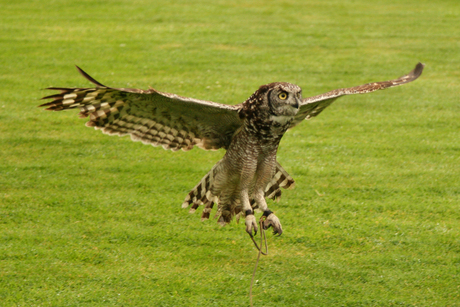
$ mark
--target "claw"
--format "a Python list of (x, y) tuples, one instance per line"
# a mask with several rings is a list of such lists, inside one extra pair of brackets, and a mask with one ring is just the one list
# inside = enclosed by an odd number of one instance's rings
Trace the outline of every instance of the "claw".
[(263, 224), (264, 229), (269, 229), (267, 228), (273, 227), (273, 233), (274, 235), (278, 234), (279, 237), (282, 233), (283, 232), (281, 224), (277, 216), (273, 213), (272, 213), (268, 215), (264, 221)]
[(248, 215), (245, 217), (246, 231), (252, 238), (253, 236), (252, 232), (254, 229), (254, 235), (256, 235), (258, 230), (258, 229), (255, 217), (252, 213), (251, 215)]

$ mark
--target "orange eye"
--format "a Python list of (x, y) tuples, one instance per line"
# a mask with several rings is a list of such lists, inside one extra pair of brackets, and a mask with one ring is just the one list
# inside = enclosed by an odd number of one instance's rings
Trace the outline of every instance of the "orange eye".
[(279, 94), (278, 97), (283, 100), (287, 99), (288, 96), (287, 93), (283, 92)]

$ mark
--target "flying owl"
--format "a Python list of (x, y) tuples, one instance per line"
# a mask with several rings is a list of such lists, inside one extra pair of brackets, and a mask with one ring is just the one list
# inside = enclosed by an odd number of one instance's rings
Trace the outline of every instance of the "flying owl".
[(122, 136), (129, 134), (132, 140), (174, 151), (180, 150), (187, 151), (196, 146), (205, 150), (226, 149), (226, 153), (188, 194), (182, 205), (183, 209), (189, 207), (192, 214), (202, 204), (202, 220), (208, 219), (214, 205), (217, 204), (216, 218), (220, 224), (225, 225), (234, 218), (245, 217), (246, 232), (252, 237), (258, 229), (254, 213), (256, 209), (262, 211), (264, 219), (263, 226), (265, 230), (272, 226), (275, 234), (282, 234), (282, 226), (277, 216), (268, 208), (266, 199), (278, 200), (281, 195), (281, 188), (288, 189), (294, 187), (294, 180), (276, 160), (276, 154), (281, 138), (287, 130), (297, 125), (302, 121), (316, 116), (338, 98), (344, 95), (368, 93), (374, 91), (404, 84), (415, 80), (421, 75), (424, 67), (423, 63), (418, 63), (413, 71), (395, 80), (376, 82), (350, 88), (338, 89), (319, 95), (303, 99), (300, 86), (284, 82), (276, 82), (263, 85), (241, 104), (235, 105), (227, 105), (184, 97), (173, 94), (160, 92), (152, 88), (148, 90), (108, 87), (98, 82), (77, 66), (78, 71), (87, 79), (97, 86), (90, 88), (71, 88), (51, 87), (47, 89), (60, 91), (60, 93), (42, 98), (54, 100), (39, 106), (55, 111), (78, 108), (80, 117), (90, 117), (86, 126), (101, 130), (105, 134)]

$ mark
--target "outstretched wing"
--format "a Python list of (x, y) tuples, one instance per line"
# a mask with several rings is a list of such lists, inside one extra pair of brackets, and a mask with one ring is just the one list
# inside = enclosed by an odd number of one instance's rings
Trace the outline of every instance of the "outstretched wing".
[(319, 95), (303, 99), (298, 112), (290, 127), (291, 128), (298, 124), (305, 119), (309, 119), (316, 116), (338, 98), (345, 95), (368, 93), (387, 88), (397, 86), (414, 81), (421, 75), (425, 64), (418, 63), (415, 68), (408, 74), (397, 79), (386, 81), (370, 83), (354, 87), (348, 88), (338, 89)]
[(80, 109), (80, 117), (90, 117), (86, 125), (101, 130), (105, 134), (122, 136), (129, 134), (133, 140), (175, 151), (181, 149), (185, 151), (192, 149), (195, 145), (206, 150), (214, 150), (222, 147), (227, 148), (234, 133), (242, 124), (238, 114), (240, 107), (183, 97), (173, 94), (160, 92), (153, 89), (145, 90), (107, 87), (95, 80), (78, 67), (80, 73), (91, 82), (96, 84), (96, 88), (65, 88), (51, 87), (47, 89), (61, 91), (61, 93), (42, 98), (54, 100), (39, 106), (49, 110), (58, 111), (76, 108)]

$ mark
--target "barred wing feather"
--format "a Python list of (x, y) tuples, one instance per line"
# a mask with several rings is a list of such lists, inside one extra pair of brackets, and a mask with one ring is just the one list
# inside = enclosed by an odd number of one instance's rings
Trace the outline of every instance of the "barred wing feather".
[(345, 95), (370, 93), (379, 90), (401, 85), (416, 80), (422, 73), (424, 66), (422, 63), (418, 63), (414, 69), (408, 74), (393, 80), (370, 83), (349, 88), (338, 89), (319, 95), (303, 99), (300, 108), (291, 125), (290, 128), (294, 127), (305, 119), (309, 119), (316, 116), (331, 104), (338, 98)]
[(44, 97), (53, 101), (40, 105), (48, 110), (57, 111), (76, 108), (80, 109), (80, 117), (90, 117), (87, 126), (102, 130), (103, 133), (111, 135), (130, 135), (133, 140), (175, 151), (181, 149), (185, 151), (189, 150), (196, 146), (206, 150), (214, 150), (228, 147), (235, 131), (239, 129), (242, 124), (238, 114), (240, 107), (183, 97), (173, 94), (160, 92), (154, 89), (146, 90), (108, 87), (95, 80), (82, 70), (77, 67), (81, 74), (90, 81), (96, 84), (96, 88), (65, 88), (51, 87), (47, 89), (62, 91), (61, 93)]

